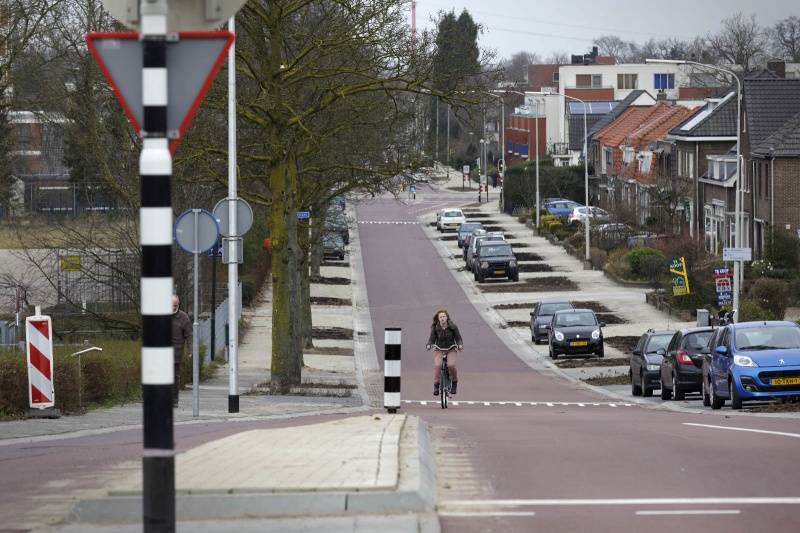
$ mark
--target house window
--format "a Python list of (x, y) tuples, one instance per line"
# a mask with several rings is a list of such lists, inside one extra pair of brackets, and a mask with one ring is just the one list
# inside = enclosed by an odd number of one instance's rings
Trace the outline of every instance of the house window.
[(638, 74), (617, 74), (617, 89), (622, 90), (632, 90), (638, 88)]
[(634, 158), (635, 154), (634, 147), (624, 146), (621, 148), (622, 152), (622, 163), (626, 166), (632, 165)]
[(612, 148), (604, 146), (602, 152), (602, 162), (601, 167), (602, 165), (603, 172), (607, 172), (607, 166), (610, 165), (613, 167), (613, 155)]
[(640, 151), (637, 155), (638, 165), (638, 169), (641, 174), (649, 174), (651, 168), (652, 158), (652, 151)]
[(553, 72), (552, 79), (553, 82), (559, 82), (559, 72), (555, 71), (557, 72)]
[(654, 74), (654, 89), (659, 90), (674, 89), (674, 74)]
[(31, 151), (31, 137), (30, 124), (24, 123), (19, 123), (15, 125), (17, 141), (17, 145), (16, 149), (19, 151)]
[(576, 75), (576, 87), (602, 87), (602, 75), (586, 74)]

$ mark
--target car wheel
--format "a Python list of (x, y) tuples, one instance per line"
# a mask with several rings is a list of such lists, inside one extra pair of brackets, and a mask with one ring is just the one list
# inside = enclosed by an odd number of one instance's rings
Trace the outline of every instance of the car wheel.
[(515, 273), (514, 275), (510, 277), (511, 281), (518, 282), (519, 280), (519, 273)]
[(555, 350), (554, 351), (551, 344), (549, 349), (550, 353), (550, 357), (554, 360), (557, 360), (559, 355), (558, 354)]
[(685, 399), (685, 391), (679, 387), (677, 377), (677, 373), (674, 372), (672, 375), (672, 399), (676, 401), (681, 401)]
[(742, 402), (737, 393), (733, 378), (731, 376), (729, 379), (729, 389), (731, 404), (731, 408), (735, 410), (739, 410), (742, 406)]
[(473, 270), (473, 276), (475, 281), (478, 281), (478, 276), (477, 271)]
[(641, 396), (642, 394), (642, 389), (640, 385), (636, 385), (634, 381), (633, 374), (633, 373), (629, 371), (629, 375), (631, 383), (631, 392), (632, 396)]
[(711, 404), (711, 400), (709, 394), (707, 383), (707, 379), (703, 378), (702, 383), (702, 402), (704, 406), (709, 407)]
[(661, 399), (666, 401), (671, 399), (671, 390), (667, 389), (663, 380), (663, 376), (660, 379), (661, 386), (660, 391), (660, 395)]
[(477, 271), (477, 279), (479, 283), (483, 283), (485, 281), (485, 277), (482, 272), (483, 271)]
[(640, 376), (642, 395), (644, 397), (652, 397), (653, 393), (653, 389), (648, 388), (645, 383), (644, 375), (643, 372)]
[(596, 354), (598, 358), (604, 358), (604, 350), (600, 350), (602, 351), (597, 352), (597, 354)]
[(710, 404), (712, 409), (717, 410), (724, 406), (725, 400), (716, 395), (714, 388), (712, 383), (709, 383), (709, 390)]

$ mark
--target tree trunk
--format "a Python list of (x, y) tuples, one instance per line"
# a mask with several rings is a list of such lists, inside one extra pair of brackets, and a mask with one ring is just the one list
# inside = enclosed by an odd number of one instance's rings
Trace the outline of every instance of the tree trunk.
[(310, 295), (310, 283), (309, 262), (310, 232), (308, 223), (301, 223), (298, 228), (298, 239), (300, 254), (299, 264), (300, 288), (300, 320), (302, 343), (302, 348), (309, 348), (313, 347), (312, 334), (312, 329), (313, 325), (311, 312)]

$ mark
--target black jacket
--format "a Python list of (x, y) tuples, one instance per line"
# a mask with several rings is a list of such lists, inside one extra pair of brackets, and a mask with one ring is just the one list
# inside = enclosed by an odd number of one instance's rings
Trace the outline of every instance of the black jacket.
[(436, 324), (431, 327), (431, 331), (428, 342), (429, 345), (437, 345), (442, 348), (446, 348), (455, 344), (459, 346), (463, 346), (463, 341), (457, 326), (450, 320), (448, 320), (446, 328), (442, 329), (438, 321)]

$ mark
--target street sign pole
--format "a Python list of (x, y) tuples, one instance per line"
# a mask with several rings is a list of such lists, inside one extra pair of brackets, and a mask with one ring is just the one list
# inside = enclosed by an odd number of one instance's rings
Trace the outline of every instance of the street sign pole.
[[(228, 52), (228, 125), (229, 129), (228, 158), (228, 219), (232, 238), (228, 241), (230, 262), (228, 264), (228, 288), (229, 294), (228, 321), (230, 328), (230, 335), (228, 340), (229, 356), (229, 385), (228, 408), (229, 413), (239, 413), (238, 376), (238, 322), (236, 313), (238, 300), (238, 263), (234, 258), (238, 258), (237, 249), (239, 233), (237, 223), (237, 150), (236, 125), (235, 40)], [(231, 16), (229, 20), (229, 32), (235, 33), (235, 17)]]
[(175, 532), (175, 498), (174, 424), (172, 400), (174, 377), (174, 353), (172, 345), (172, 216), (171, 195), (172, 160), (167, 132), (168, 78), (166, 59), (167, 0), (142, 1), (140, 5), (142, 54), (142, 99), (144, 114), (142, 133), (143, 145), (140, 157), (141, 207), (141, 253), (142, 360), (144, 447), (143, 454), (143, 524), (145, 532)]

